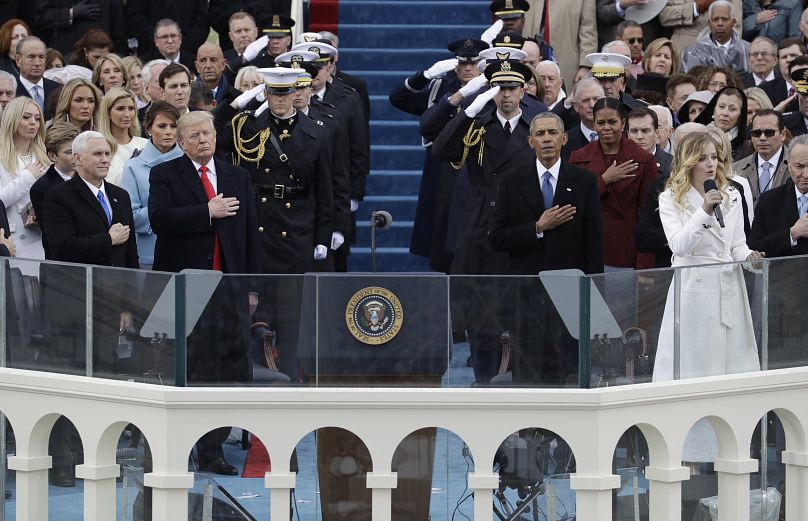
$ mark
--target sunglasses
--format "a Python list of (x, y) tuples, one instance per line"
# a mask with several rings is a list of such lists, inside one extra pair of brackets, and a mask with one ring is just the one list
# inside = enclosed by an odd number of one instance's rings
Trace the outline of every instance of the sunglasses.
[(764, 135), (769, 138), (773, 137), (780, 131), (773, 129), (755, 129), (750, 132), (752, 137), (758, 138)]
[(629, 44), (641, 44), (644, 42), (644, 38), (640, 37), (638, 38), (634, 37), (636, 38), (630, 38), (627, 40)]

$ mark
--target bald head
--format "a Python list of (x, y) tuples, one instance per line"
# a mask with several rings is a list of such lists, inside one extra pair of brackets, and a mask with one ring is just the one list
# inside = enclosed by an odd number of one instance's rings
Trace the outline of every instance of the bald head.
[(540, 49), (537, 43), (530, 40), (524, 42), (522, 49), (528, 56), (522, 62), (536, 68), (542, 59)]
[(700, 123), (692, 122), (687, 122), (682, 124), (674, 130), (673, 135), (672, 143), (674, 148), (686, 135), (695, 132), (706, 132), (706, 126)]
[(221, 48), (217, 44), (209, 42), (205, 42), (198, 48), (195, 64), (195, 66), (200, 78), (209, 88), (214, 89), (218, 86), (226, 64)]

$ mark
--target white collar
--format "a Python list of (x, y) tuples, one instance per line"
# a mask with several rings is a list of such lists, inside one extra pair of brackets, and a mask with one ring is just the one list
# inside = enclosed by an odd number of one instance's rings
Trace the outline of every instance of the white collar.
[(595, 132), (594, 130), (589, 128), (582, 122), (581, 121), (580, 126), (581, 131), (584, 135), (585, 137), (589, 142), (591, 133)]
[(62, 172), (56, 167), (54, 165), (54, 169), (56, 172), (62, 179), (66, 181), (72, 178), (72, 175), (67, 175)]
[(506, 122), (510, 122), (511, 131), (515, 130), (518, 121), (522, 114), (521, 109), (517, 114), (511, 118), (507, 119), (499, 113), (497, 109), (496, 115), (502, 127), (504, 128)]
[[(207, 171), (209, 175), (216, 176), (216, 172), (215, 163), (212, 157), (205, 166), (207, 167), (208, 171)], [(197, 174), (200, 175), (199, 170), (203, 165), (191, 159), (193, 165)]]
[(770, 175), (774, 176), (774, 171), (778, 166), (783, 149), (782, 145), (779, 150), (768, 160), (763, 159), (758, 153), (757, 156), (757, 161), (758, 169), (762, 168), (762, 163), (767, 162), (771, 164), (773, 168), (770, 171)]
[(31, 92), (31, 88), (35, 85), (39, 86), (43, 91), (42, 93), (44, 98), (44, 77), (40, 79), (37, 83), (33, 83), (21, 76), (18, 77), (20, 81), (27, 91)]
[(795, 195), (796, 193), (797, 202), (799, 202), (799, 198), (804, 195), (808, 196), (808, 193), (806, 194), (801, 193), (797, 187), (798, 186), (794, 185)]
[(766, 78), (761, 78), (757, 76), (757, 75), (753, 73), (753, 77), (755, 82), (756, 87), (757, 86), (764, 82), (774, 80), (775, 78), (774, 69), (772, 69)]
[(550, 172), (552, 179), (553, 184), (556, 184), (560, 175), (561, 157), (548, 169), (540, 162), (538, 158), (536, 160), (536, 166), (540, 182), (545, 172)]
[(83, 178), (81, 178), (88, 188), (89, 187), (93, 195), (93, 197), (97, 199), (98, 195), (98, 191), (103, 193), (110, 210), (110, 212), (112, 211), (109, 198), (108, 199), (107, 194), (105, 188), (105, 183), (103, 180), (99, 189), (87, 181)]

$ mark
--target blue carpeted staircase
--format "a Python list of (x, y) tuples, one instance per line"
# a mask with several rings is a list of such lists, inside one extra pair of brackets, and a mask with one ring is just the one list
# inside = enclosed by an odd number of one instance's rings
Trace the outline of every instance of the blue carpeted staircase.
[(370, 215), (373, 210), (387, 210), (393, 215), (394, 223), (390, 229), (377, 232), (377, 266), (379, 271), (395, 272), (408, 271), (429, 271), (428, 260), (408, 253), (425, 151), (421, 145), (417, 118), (400, 111), (389, 105), (388, 96), (393, 87), (418, 70), (427, 68), (438, 60), (452, 57), (445, 47), (449, 42), (462, 38), (477, 38), (491, 24), (487, 1), (417, 0), (344, 0), (339, 2), (340, 69), (365, 79), (368, 86), (371, 104), (371, 172), (367, 182), (367, 195), (357, 211), (358, 243), (352, 247), (349, 265), (351, 271), (370, 271)]

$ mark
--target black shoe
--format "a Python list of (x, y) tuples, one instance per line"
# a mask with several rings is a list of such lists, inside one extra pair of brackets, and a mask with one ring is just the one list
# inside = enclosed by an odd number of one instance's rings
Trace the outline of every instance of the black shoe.
[(75, 479), (70, 471), (71, 470), (54, 470), (51, 478), (50, 482), (53, 486), (62, 487), (68, 488), (76, 486)]
[(216, 474), (234, 476), (239, 474), (238, 469), (226, 462), (225, 458), (219, 458), (214, 462), (208, 466), (208, 470)]

